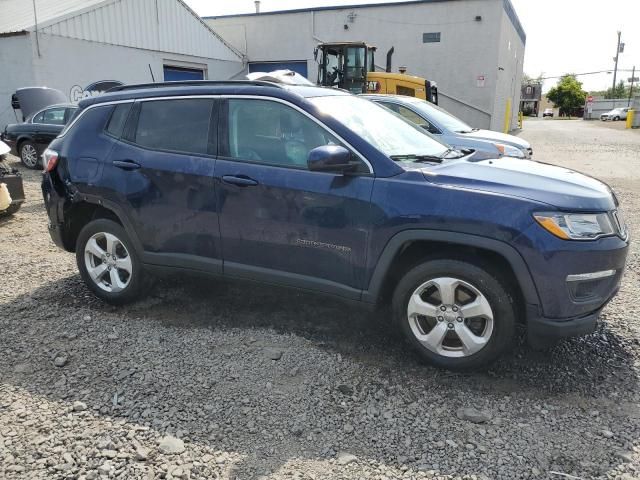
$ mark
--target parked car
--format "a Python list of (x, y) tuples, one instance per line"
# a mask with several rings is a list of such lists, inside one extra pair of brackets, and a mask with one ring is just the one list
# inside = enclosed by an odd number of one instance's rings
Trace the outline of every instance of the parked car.
[(601, 114), (600, 119), (603, 121), (611, 120), (613, 121), (626, 120), (628, 112), (630, 108), (615, 108), (605, 113)]
[(554, 117), (554, 112), (552, 108), (545, 108), (543, 111), (543, 115), (542, 113), (543, 118), (546, 117)]
[(425, 359), (445, 368), (471, 368), (487, 363), (513, 344), (516, 325), (527, 325), (530, 343), (541, 346), (560, 337), (593, 332), (600, 311), (616, 292), (623, 272), (629, 243), (618, 200), (610, 188), (596, 179), (554, 165), (506, 158), (480, 159), (454, 152), (385, 108), (342, 90), (241, 81), (172, 83), (122, 87), (104, 95), (80, 101), (80, 113), (42, 155), (47, 164), (42, 186), (53, 242), (75, 255), (81, 276), (91, 292), (108, 303), (121, 304), (139, 299), (146, 289), (150, 272), (181, 271), (260, 281), (324, 293), (370, 306), (391, 303), (394, 324)]
[(10, 146), (13, 154), (19, 156), (24, 166), (33, 170), (40, 166), (40, 156), (50, 143), (62, 130), (78, 108), (73, 104), (59, 104), (49, 106), (29, 116), (24, 123), (10, 124), (6, 126), (0, 137), (6, 143)]
[(533, 151), (528, 142), (515, 136), (489, 130), (473, 128), (464, 122), (440, 107), (424, 100), (412, 97), (397, 95), (361, 95), (388, 108), (437, 137), (441, 141), (458, 149), (473, 149), (489, 153), (498, 156), (506, 156), (518, 158), (531, 158)]
[(19, 172), (8, 164), (6, 160), (6, 155), (10, 152), (10, 148), (0, 140), (0, 217), (14, 214), (18, 211), (24, 201), (24, 196), (23, 181)]

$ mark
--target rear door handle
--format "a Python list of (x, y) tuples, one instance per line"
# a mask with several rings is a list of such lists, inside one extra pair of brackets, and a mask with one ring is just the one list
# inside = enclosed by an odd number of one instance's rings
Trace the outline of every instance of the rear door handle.
[(230, 175), (223, 175), (221, 180), (225, 183), (244, 187), (247, 186), (253, 186), (258, 185), (258, 182), (246, 176), (238, 175), (240, 176)]
[(111, 163), (117, 167), (126, 170), (131, 170), (138, 169), (142, 166), (141, 165), (131, 160), (115, 160)]

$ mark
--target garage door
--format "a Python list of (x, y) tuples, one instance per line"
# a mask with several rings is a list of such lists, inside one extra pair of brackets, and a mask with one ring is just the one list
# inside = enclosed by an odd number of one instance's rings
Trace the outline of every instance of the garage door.
[(193, 80), (204, 80), (204, 71), (201, 69), (196, 69), (179, 67), (163, 65), (164, 81), (170, 81)]
[(256, 72), (268, 72), (276, 70), (283, 70), (285, 69), (294, 71), (307, 78), (308, 71), (307, 70), (307, 62), (306, 61), (294, 61), (272, 62), (249, 62), (249, 73)]

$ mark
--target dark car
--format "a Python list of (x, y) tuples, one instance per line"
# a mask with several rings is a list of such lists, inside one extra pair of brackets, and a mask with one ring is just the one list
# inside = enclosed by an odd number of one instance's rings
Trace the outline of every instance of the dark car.
[(20, 157), (21, 161), (27, 168), (34, 169), (38, 168), (40, 156), (50, 143), (62, 130), (77, 110), (77, 106), (73, 104), (59, 104), (48, 106), (28, 117), (24, 123), (10, 124), (6, 126), (0, 137), (5, 143), (11, 147), (11, 153)]
[(315, 291), (368, 305), (391, 303), (393, 323), (425, 359), (447, 368), (469, 368), (487, 363), (513, 344), (517, 325), (527, 326), (530, 342), (541, 346), (561, 337), (593, 332), (600, 311), (616, 292), (625, 266), (629, 240), (616, 196), (606, 184), (579, 173), (530, 160), (484, 159), (452, 152), (423, 131), (383, 107), (340, 90), (243, 81), (129, 86), (80, 102), (81, 113), (42, 155), (47, 164), (42, 186), (52, 238), (59, 247), (75, 253), (79, 271), (88, 288), (105, 301), (117, 304), (138, 300), (148, 286), (149, 272), (195, 272), (271, 283)]

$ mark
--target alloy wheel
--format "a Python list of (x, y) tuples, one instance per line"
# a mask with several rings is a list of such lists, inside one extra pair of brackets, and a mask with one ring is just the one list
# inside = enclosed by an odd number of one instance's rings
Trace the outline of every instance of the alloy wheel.
[(407, 309), (407, 316), (412, 333), (423, 346), (434, 353), (447, 357), (466, 357), (477, 353), (487, 345), (493, 333), (494, 327), (494, 315), (488, 300), (476, 287), (463, 280), (449, 277), (441, 277), (429, 280), (418, 287), (409, 298)]
[(35, 148), (32, 144), (28, 143), (23, 145), (21, 149), (21, 158), (27, 167), (31, 168), (35, 168), (37, 166), (38, 158), (37, 152)]
[(93, 281), (98, 287), (107, 292), (116, 293), (126, 289), (131, 280), (133, 269), (132, 261), (128, 251), (123, 243), (114, 234), (103, 232), (99, 232), (90, 237), (85, 246), (85, 265), (90, 276)]

